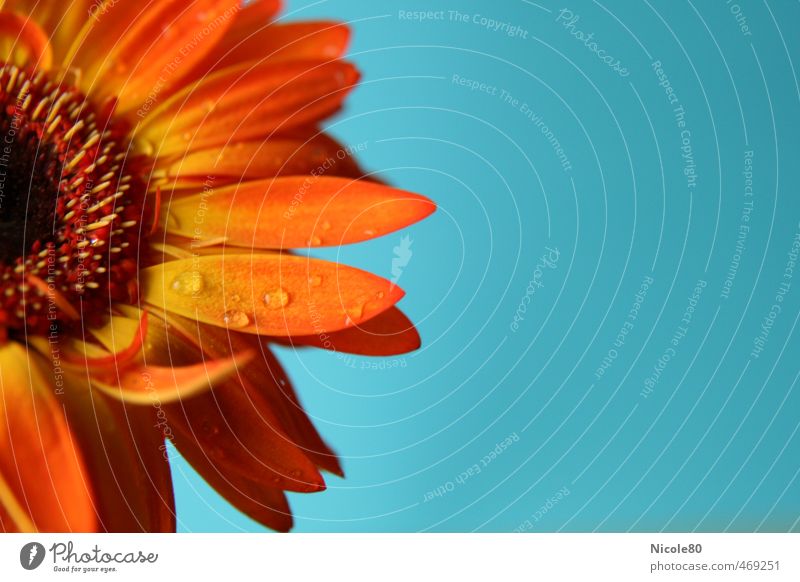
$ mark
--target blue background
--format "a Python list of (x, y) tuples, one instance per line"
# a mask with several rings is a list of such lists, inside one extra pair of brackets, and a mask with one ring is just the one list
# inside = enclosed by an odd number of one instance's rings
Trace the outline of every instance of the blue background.
[[(319, 429), (341, 455), (348, 478), (329, 477), (325, 494), (290, 495), (298, 531), (623, 531), (681, 530), (783, 531), (800, 529), (798, 335), (800, 271), (786, 271), (800, 218), (798, 198), (800, 94), (798, 83), (800, 3), (795, 2), (573, 1), (566, 3), (444, 1), (362, 2), (289, 2), (286, 20), (333, 18), (351, 23), (354, 35), (349, 58), (363, 71), (363, 81), (329, 131), (349, 145), (363, 144), (360, 161), (396, 186), (428, 195), (440, 205), (436, 215), (408, 230), (414, 252), (398, 283), (408, 292), (400, 307), (419, 325), (424, 349), (401, 358), (341, 360), (333, 352), (278, 350)], [(263, 529), (227, 505), (182, 461), (174, 469), (181, 531), (259, 531)], [(389, 277), (399, 233), (365, 244), (318, 253)], [(626, 77), (617, 73), (571, 33), (580, 30), (629, 71)], [(686, 114), (681, 129), (653, 64), (658, 60)], [(628, 318), (641, 282), (653, 277), (636, 318)], [(399, 12), (443, 10), (442, 19), (419, 22)], [(699, 280), (706, 283), (687, 326), (682, 320)], [(483, 25), (482, 16), (520, 28), (512, 36)], [(745, 154), (752, 150), (752, 196), (745, 196)], [(645, 383), (665, 353), (670, 356), (645, 398)], [(558, 250), (558, 261), (536, 271), (546, 247)], [(752, 354), (766, 317), (769, 331), (761, 354)], [(512, 444), (482, 465), (481, 460), (510, 435)], [(454, 76), (486, 84), (483, 92), (454, 82)], [(615, 357), (602, 375), (597, 372), (612, 349)], [(781, 304), (775, 299), (782, 282), (790, 284)], [(513, 329), (514, 316), (524, 300), (528, 307)], [(566, 28), (563, 7), (579, 18)], [(621, 345), (614, 345), (627, 320), (631, 324)], [(731, 272), (733, 276), (728, 298), (722, 289)], [(450, 15), (452, 9), (468, 16), (466, 23)], [(742, 224), (750, 227), (736, 250)], [(679, 326), (686, 336), (670, 343)], [(774, 303), (782, 310), (769, 320)]]

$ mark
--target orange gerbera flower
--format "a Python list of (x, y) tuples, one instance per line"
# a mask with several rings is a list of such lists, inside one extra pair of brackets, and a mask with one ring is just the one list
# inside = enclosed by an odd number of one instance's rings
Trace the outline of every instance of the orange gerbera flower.
[(176, 524), (167, 440), (232, 504), (256, 520), (281, 531), (293, 523), (284, 491), (314, 492), (325, 488), (320, 469), (342, 474), (338, 460), (314, 428), (267, 344), (279, 342), (375, 355), (407, 352), (420, 345), (414, 326), (394, 306), (403, 293), (391, 283), (363, 271), (289, 253), (286, 249), (355, 243), (416, 223), (435, 209), (428, 199), (366, 180), (346, 149), (317, 130), (320, 121), (337, 110), (359, 77), (353, 66), (340, 60), (348, 40), (348, 28), (331, 22), (274, 23), (279, 1), (203, 0), (9, 0), (0, 3), (0, 340), (0, 527), (6, 531), (173, 531)]

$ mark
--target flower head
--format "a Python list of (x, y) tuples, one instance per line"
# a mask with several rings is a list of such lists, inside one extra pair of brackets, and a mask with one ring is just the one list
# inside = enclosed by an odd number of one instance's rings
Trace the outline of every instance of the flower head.
[[(420, 345), (414, 326), (395, 306), (404, 293), (392, 282), (354, 268), (294, 254), (290, 250), (361, 242), (407, 226), (434, 212), (430, 200), (367, 179), (347, 149), (320, 131), (319, 123), (338, 110), (359, 77), (353, 66), (341, 60), (349, 35), (347, 27), (329, 22), (278, 23), (279, 1), (161, 0), (155, 2), (10, 0), (0, 4), (0, 408), (0, 527), (6, 531), (172, 531), (176, 521), (169, 467), (170, 441), (204, 478), (237, 508), (270, 527), (286, 531), (292, 520), (284, 491), (315, 492), (326, 487), (320, 469), (342, 475), (339, 461), (312, 424), (268, 345), (278, 343), (373, 355), (404, 353)], [(403, 246), (406, 266), (411, 242)]]

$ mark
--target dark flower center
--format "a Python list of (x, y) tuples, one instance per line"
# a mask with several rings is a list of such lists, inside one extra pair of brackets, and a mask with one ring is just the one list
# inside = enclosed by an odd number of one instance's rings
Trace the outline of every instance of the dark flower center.
[(0, 136), (5, 136), (12, 144), (0, 143), (0, 263), (7, 263), (24, 254), (30, 242), (35, 240), (48, 241), (53, 239), (58, 185), (51, 177), (58, 175), (59, 163), (56, 150), (52, 145), (41, 143), (37, 135), (25, 128), (14, 129), (12, 118), (4, 115), (0, 119)]
[(130, 155), (127, 128), (111, 117), (112, 106), (99, 110), (76, 89), (52, 81), (43, 73), (0, 64), (0, 327), (10, 331), (26, 329), (29, 333), (43, 333), (70, 320), (91, 319), (108, 312), (111, 302), (136, 300), (140, 225), (143, 220), (146, 185), (140, 177), (145, 166), (143, 157)]

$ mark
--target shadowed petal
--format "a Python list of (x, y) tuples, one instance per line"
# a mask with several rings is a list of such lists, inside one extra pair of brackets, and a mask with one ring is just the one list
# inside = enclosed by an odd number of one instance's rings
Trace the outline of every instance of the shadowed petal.
[(336, 332), (305, 336), (293, 336), (289, 338), (274, 338), (280, 343), (297, 347), (310, 346), (346, 353), (368, 356), (390, 356), (404, 354), (418, 349), (421, 344), (420, 336), (413, 324), (398, 308), (394, 307), (359, 325)]
[[(276, 358), (258, 337), (232, 332), (216, 327), (190, 321), (174, 314), (166, 315), (170, 328), (168, 333), (167, 327), (154, 329), (153, 340), (161, 352), (165, 352), (185, 338), (203, 350), (206, 355), (217, 358), (229, 357), (233, 354), (248, 351), (257, 353), (252, 360), (237, 369), (242, 388), (249, 397), (259, 416), (266, 419), (276, 417), (282, 429), (292, 443), (303, 451), (317, 466), (337, 475), (344, 475), (335, 454), (320, 436), (304, 409), (292, 387), (287, 375)], [(154, 315), (154, 326), (164, 323)], [(170, 341), (157, 340), (156, 337), (162, 337)]]
[[(293, 438), (284, 428), (294, 429), (293, 423), (285, 423), (284, 411), (266, 396), (272, 392), (273, 376), (280, 369), (272, 361), (273, 369), (261, 374), (266, 368), (262, 366), (253, 369), (250, 365), (255, 359), (237, 362), (239, 375), (217, 383), (209, 393), (163, 406), (176, 433), (176, 445), (182, 451), (188, 446), (200, 448), (219, 473), (232, 481), (234, 473), (260, 486), (312, 493), (324, 488), (324, 481), (310, 461), (312, 454), (300, 449), (300, 442), (315, 442), (311, 439), (301, 441)], [(239, 341), (229, 350), (222, 347), (222, 339), (214, 328), (171, 316), (168, 324), (159, 313), (150, 316), (151, 326), (144, 355), (150, 363), (182, 365), (208, 357), (237, 359), (242, 352), (253, 351), (251, 344)], [(322, 445), (313, 452), (323, 450), (333, 456), (327, 447)], [(298, 404), (296, 414), (304, 414)], [(258, 381), (256, 386), (250, 380)]]
[(100, 519), (99, 530), (111, 532), (175, 532), (175, 509), (171, 476), (163, 434), (171, 435), (171, 430), (164, 420), (160, 403), (155, 397), (145, 406), (128, 406), (89, 389), (87, 383), (76, 378), (70, 380), (65, 401), (77, 439), (86, 455), (89, 475), (100, 493), (96, 504)]
[(174, 404), (165, 404), (165, 411), (175, 434), (176, 443), (183, 443), (180, 447), (192, 446), (200, 449), (210, 462), (223, 469), (226, 474), (233, 473), (263, 485), (300, 492), (315, 492), (325, 489), (324, 481), (314, 465), (282, 432), (276, 418), (263, 418), (260, 407), (253, 406), (252, 395), (245, 393), (238, 381), (230, 380), (224, 384), (215, 386), (214, 390)]
[(285, 495), (282, 490), (263, 485), (244, 477), (227, 466), (214, 464), (199, 445), (192, 439), (180, 439), (175, 442), (178, 450), (203, 478), (222, 496), (235, 507), (259, 523), (281, 532), (289, 531), (293, 524), (292, 514)]

